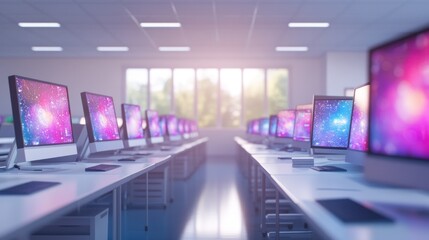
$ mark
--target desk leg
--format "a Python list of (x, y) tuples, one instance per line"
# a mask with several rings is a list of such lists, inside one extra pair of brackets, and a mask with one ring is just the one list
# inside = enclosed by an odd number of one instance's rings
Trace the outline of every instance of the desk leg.
[(266, 187), (266, 177), (264, 173), (261, 173), (261, 202), (260, 200), (261, 208), (260, 206), (261, 212), (260, 210), (261, 218), (261, 229), (264, 236), (265, 236), (266, 232), (266, 221), (265, 217), (266, 213), (265, 203)]
[(147, 172), (146, 175), (146, 220), (145, 231), (148, 231), (149, 219), (149, 172)]
[(112, 211), (113, 211), (112, 215), (113, 219), (112, 218), (113, 228), (113, 233), (112, 235), (114, 240), (120, 240), (121, 238), (121, 210), (122, 212), (121, 203), (121, 186), (117, 187), (119, 188), (114, 189), (112, 194), (113, 196), (113, 201)]
[[(254, 202), (257, 203), (258, 199), (258, 186), (259, 188), (258, 184), (259, 182), (258, 175), (258, 168), (257, 164), (252, 162), (253, 169), (253, 173), (254, 189)], [(258, 210), (257, 208), (254, 210)]]
[(279, 218), (279, 192), (276, 188), (276, 239), (280, 239), (280, 235)]

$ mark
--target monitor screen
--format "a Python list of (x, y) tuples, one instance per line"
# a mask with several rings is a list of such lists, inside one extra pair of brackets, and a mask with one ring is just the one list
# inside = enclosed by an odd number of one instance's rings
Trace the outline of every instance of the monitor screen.
[(276, 134), (276, 137), (281, 138), (293, 138), (294, 125), (295, 119), (295, 110), (283, 110), (278, 113), (278, 122)]
[(142, 139), (144, 138), (144, 134), (142, 126), (142, 120), (141, 109), (139, 105), (126, 104), (122, 104), (121, 106), (122, 114), (123, 119), (125, 119), (123, 126), (124, 130), (124, 138), (127, 139)]
[(180, 135), (184, 134), (184, 130), (185, 126), (184, 126), (185, 124), (184, 119), (179, 118), (177, 121), (178, 121), (178, 129), (177, 127), (178, 132)]
[(197, 121), (193, 120), (191, 122), (191, 132), (194, 133), (198, 133), (198, 125)]
[(252, 121), (252, 128), (251, 133), (255, 135), (260, 135), (260, 119), (256, 119)]
[(425, 30), (374, 49), (370, 53), (370, 78), (371, 82), (370, 95), (369, 134), (369, 151), (374, 154), (428, 160), (429, 156), (429, 71), (429, 30)]
[(317, 148), (345, 149), (348, 147), (350, 128), (353, 103), (353, 98), (349, 97), (314, 96), (313, 122), (311, 138), (311, 146)]
[(162, 137), (162, 134), (161, 129), (159, 123), (159, 117), (157, 112), (153, 110), (146, 110), (146, 117), (148, 128), (148, 136), (151, 138)]
[(268, 136), (269, 134), (269, 122), (270, 124), (269, 118), (261, 118), (259, 121), (260, 128), (259, 126), (260, 131), (260, 135), (264, 136)]
[(278, 119), (277, 115), (271, 115), (269, 119), (269, 136), (274, 136), (276, 135)]
[(167, 135), (170, 136), (177, 136), (179, 135), (178, 128), (178, 121), (176, 117), (177, 116), (171, 115), (167, 115), (166, 121), (167, 129)]
[(191, 131), (191, 124), (190, 120), (186, 119), (184, 119), (184, 132), (186, 133), (190, 133)]
[(68, 144), (74, 142), (69, 102), (68, 90), (66, 86), (18, 76), (10, 76), (9, 80), (11, 95), (12, 107), (15, 123), (16, 142), (18, 148), (46, 145)]
[(161, 115), (163, 116), (159, 116), (159, 125), (162, 137), (163, 136), (167, 136), (167, 116), (165, 115)]
[(312, 109), (307, 109), (303, 108), (299, 109), (297, 108), (296, 112), (294, 129), (294, 133), (293, 140), (298, 141), (306, 141), (306, 142), (310, 141), (311, 133), (312, 113)]
[(102, 142), (107, 141), (120, 140), (119, 128), (118, 125), (115, 110), (113, 99), (112, 97), (86, 92), (81, 93), (84, 112), (88, 133), (88, 137), (90, 142)]
[(349, 145), (349, 149), (354, 150), (366, 152), (368, 149), (368, 119), (369, 97), (370, 86), (366, 85), (355, 89), (353, 107), (350, 135)]

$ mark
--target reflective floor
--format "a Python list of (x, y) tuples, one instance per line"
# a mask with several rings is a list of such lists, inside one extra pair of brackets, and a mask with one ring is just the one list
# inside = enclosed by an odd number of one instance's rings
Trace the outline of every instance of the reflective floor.
[(251, 201), (251, 197), (247, 189), (245, 178), (240, 173), (234, 160), (229, 161), (223, 160), (210, 160), (203, 164), (189, 179), (174, 182), (174, 201), (165, 209), (150, 209), (149, 214), (149, 231), (144, 232), (145, 220), (145, 211), (141, 209), (129, 209), (123, 213), (123, 239), (181, 239), (186, 240), (191, 239), (259, 239), (260, 234), (257, 230), (256, 222), (257, 216)]

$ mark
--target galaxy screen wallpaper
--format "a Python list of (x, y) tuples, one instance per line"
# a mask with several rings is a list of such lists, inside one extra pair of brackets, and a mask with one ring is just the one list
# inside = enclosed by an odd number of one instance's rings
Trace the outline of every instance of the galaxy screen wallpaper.
[(142, 125), (142, 121), (141, 110), (139, 106), (137, 105), (124, 104), (123, 106), (125, 115), (125, 122), (126, 130), (127, 134), (126, 134), (128, 139), (140, 139), (144, 138), (144, 135)]
[(167, 127), (168, 135), (171, 136), (177, 136), (178, 134), (178, 123), (177, 118), (173, 115), (168, 115), (167, 118)]
[(370, 59), (371, 64), (370, 68), (371, 72), (370, 77), (371, 82), (370, 96), (370, 131), (369, 136), (370, 152), (385, 155), (429, 159), (429, 30), (407, 38), (389, 45), (376, 49), (371, 52)]
[(73, 143), (72, 127), (67, 88), (63, 86), (36, 81), (19, 78), (16, 78), (16, 82), (18, 102), (24, 146), (33, 146), (58, 144)]
[(315, 99), (314, 102), (313, 130), (312, 135), (312, 146), (318, 147), (335, 148), (347, 148), (348, 146), (353, 100), (327, 99)]
[(261, 118), (259, 122), (260, 128), (259, 126), (260, 132), (260, 134), (263, 136), (268, 136), (269, 134), (269, 118)]
[(190, 120), (186, 119), (184, 119), (184, 133), (190, 133), (191, 131), (191, 124)]
[(293, 139), (297, 141), (310, 141), (311, 133), (312, 112), (312, 110), (310, 109), (303, 109), (301, 110), (297, 110), (296, 112), (296, 116), (294, 130), (294, 135)]
[(163, 135), (164, 137), (167, 133), (167, 129), (166, 122), (167, 124), (166, 116), (160, 116), (159, 119), (159, 124), (162, 137)]
[(295, 110), (283, 110), (278, 113), (278, 120), (277, 131), (276, 136), (280, 138), (292, 138), (293, 136), (295, 117)]
[(102, 141), (119, 140), (120, 138), (119, 130), (116, 117), (113, 100), (111, 97), (94, 94), (89, 93), (85, 93), (86, 95), (87, 103), (93, 136), (95, 141)]
[(278, 119), (277, 115), (272, 115), (271, 117), (270, 115), (269, 131), (269, 135), (271, 136), (275, 136), (276, 134)]
[(251, 130), (252, 128), (251, 133), (254, 134), (259, 135), (260, 133), (260, 120), (258, 119), (254, 119), (256, 120), (253, 120), (251, 126), (252, 124)]
[(368, 119), (369, 97), (369, 93), (370, 89), (369, 85), (367, 85), (356, 89), (354, 95), (354, 102), (353, 107), (351, 129), (350, 134), (349, 149), (367, 152), (368, 148)]
[(146, 113), (148, 124), (149, 135), (151, 138), (156, 137), (161, 137), (162, 135), (159, 123), (159, 117), (157, 112), (155, 111), (150, 110), (146, 110)]

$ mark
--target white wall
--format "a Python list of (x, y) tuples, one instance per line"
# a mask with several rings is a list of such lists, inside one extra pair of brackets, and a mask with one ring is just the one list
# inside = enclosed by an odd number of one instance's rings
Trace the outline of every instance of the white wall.
[(354, 88), (364, 84), (368, 82), (368, 78), (367, 67), (368, 67), (367, 54), (366, 52), (332, 52), (326, 54), (326, 93), (329, 95), (344, 95), (344, 88)]
[[(116, 103), (117, 113), (119, 113), (119, 105), (125, 100), (124, 91), (125, 69), (129, 67), (247, 67), (287, 67), (290, 71), (290, 106), (293, 107), (298, 104), (311, 103), (313, 94), (324, 94), (326, 86), (325, 79), (325, 58), (270, 60), (243, 60), (232, 59), (219, 61), (214, 59), (202, 60), (187, 60), (179, 59), (170, 61), (162, 60), (151, 61), (139, 59), (92, 59), (52, 58), (30, 59), (16, 58), (12, 59), (0, 59), (0, 101), (0, 114), (11, 114), (9, 90), (7, 80), (7, 76), (15, 74), (67, 85), (69, 88), (72, 116), (82, 116), (83, 114), (80, 96), (80, 92), (89, 91), (109, 95), (113, 97)], [(230, 156), (234, 153), (235, 149), (232, 141), (232, 137), (244, 131), (231, 129), (217, 130), (205, 130), (202, 135), (209, 136), (211, 140), (208, 149), (209, 155)]]

